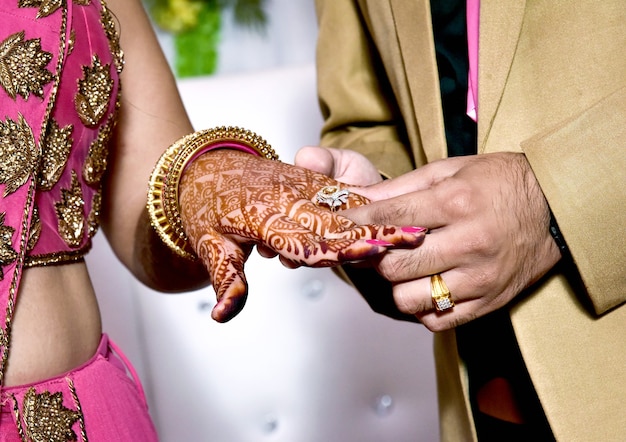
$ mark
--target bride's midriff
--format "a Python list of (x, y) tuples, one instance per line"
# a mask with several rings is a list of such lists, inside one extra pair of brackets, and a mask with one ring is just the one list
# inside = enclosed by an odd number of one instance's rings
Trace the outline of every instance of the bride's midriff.
[(15, 312), (12, 323), (12, 335), (8, 363), (5, 371), (3, 385), (7, 387), (41, 381), (64, 373), (88, 361), (95, 352), (101, 338), (101, 319), (96, 297), (84, 262), (67, 265), (29, 268), (24, 270)]

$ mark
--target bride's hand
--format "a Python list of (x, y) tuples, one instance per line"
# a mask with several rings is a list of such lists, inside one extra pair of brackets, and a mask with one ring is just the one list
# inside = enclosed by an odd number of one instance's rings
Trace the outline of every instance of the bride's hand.
[[(315, 203), (317, 191), (326, 186), (339, 185), (336, 181), (322, 174), (277, 161), (273, 161), (235, 150), (221, 149), (208, 152), (195, 159), (184, 172), (179, 186), (181, 214), (185, 231), (194, 249), (209, 270), (218, 301), (212, 313), (213, 318), (222, 322), (232, 319), (243, 307), (247, 293), (247, 286), (243, 266), (254, 245), (259, 245), (265, 252), (274, 251), (286, 266), (328, 267), (348, 262), (360, 261), (385, 252), (388, 247), (416, 247), (423, 241), (424, 233), (395, 226), (367, 225), (359, 226), (341, 215)], [(352, 208), (368, 203), (364, 197), (351, 192), (342, 208)]]

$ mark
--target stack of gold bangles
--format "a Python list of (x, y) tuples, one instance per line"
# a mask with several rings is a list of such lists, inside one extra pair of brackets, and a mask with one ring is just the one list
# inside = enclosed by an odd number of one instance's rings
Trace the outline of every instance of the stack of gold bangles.
[(278, 156), (268, 143), (262, 138), (253, 132), (237, 127), (218, 127), (192, 133), (180, 139), (171, 145), (163, 154), (158, 161), (152, 173), (149, 184), (147, 207), (152, 225), (163, 242), (179, 255), (189, 259), (196, 259), (195, 254), (184, 231), (180, 214), (178, 186), (183, 172), (188, 164), (194, 159), (201, 154), (214, 149), (227, 148), (246, 152), (272, 160), (278, 160)]

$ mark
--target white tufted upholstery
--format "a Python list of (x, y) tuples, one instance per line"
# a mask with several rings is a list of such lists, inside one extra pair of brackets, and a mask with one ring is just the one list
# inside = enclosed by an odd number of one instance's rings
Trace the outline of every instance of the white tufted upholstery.
[[(430, 334), (419, 325), (400, 323), (373, 313), (359, 295), (327, 269), (286, 269), (276, 260), (264, 260), (254, 253), (246, 267), (251, 292), (244, 312), (228, 324), (213, 323), (209, 314), (214, 302), (212, 288), (178, 296), (156, 293), (129, 279), (128, 275), (112, 258), (101, 237), (87, 263), (97, 262), (105, 270), (94, 269), (93, 280), (100, 290), (105, 326), (135, 363), (146, 385), (152, 411), (164, 442), (195, 441), (235, 442), (367, 442), (436, 441), (438, 437), (434, 373)], [(316, 102), (314, 67), (310, 65), (241, 75), (180, 81), (180, 89), (196, 128), (235, 124), (256, 131), (272, 144), (284, 161), (291, 162), (299, 146), (317, 143), (321, 121)]]

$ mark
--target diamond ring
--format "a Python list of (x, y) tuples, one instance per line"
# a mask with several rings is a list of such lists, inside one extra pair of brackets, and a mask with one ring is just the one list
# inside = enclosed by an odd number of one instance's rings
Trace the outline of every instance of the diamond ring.
[(335, 185), (326, 186), (319, 190), (316, 194), (316, 204), (321, 205), (325, 205), (329, 207), (331, 211), (335, 211), (342, 205), (346, 203), (350, 192)]
[(450, 292), (447, 286), (443, 280), (440, 274), (435, 274), (431, 276), (431, 294), (434, 307), (437, 311), (442, 312), (450, 309), (454, 307), (454, 301), (452, 300)]

